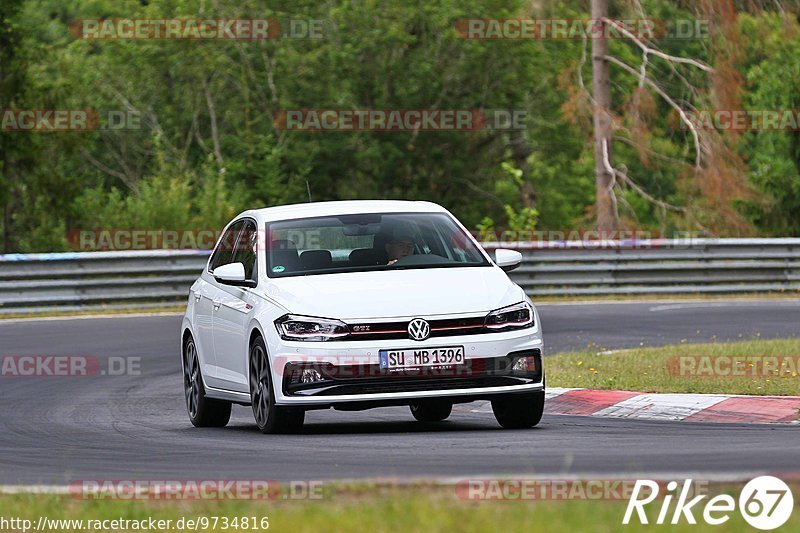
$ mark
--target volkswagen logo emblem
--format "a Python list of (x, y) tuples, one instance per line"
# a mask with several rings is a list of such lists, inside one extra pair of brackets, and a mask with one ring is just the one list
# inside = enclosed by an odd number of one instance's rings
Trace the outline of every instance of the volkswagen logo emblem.
[(411, 320), (407, 329), (410, 339), (418, 341), (422, 341), (428, 338), (431, 332), (429, 323), (423, 319), (419, 318)]

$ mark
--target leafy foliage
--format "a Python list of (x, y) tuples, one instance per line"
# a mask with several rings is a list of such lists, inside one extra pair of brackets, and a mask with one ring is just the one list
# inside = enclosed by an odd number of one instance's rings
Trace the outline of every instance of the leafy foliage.
[[(251, 0), (145, 2), (137, 0), (4, 0), (0, 12), (0, 109), (85, 109), (121, 111), (140, 122), (130, 129), (61, 133), (0, 132), (0, 199), (4, 212), (1, 222), (4, 251), (65, 250), (67, 232), (76, 229), (220, 228), (232, 215), (246, 208), (307, 201), (309, 189), (313, 199), (403, 198), (439, 201), (472, 227), (567, 229), (591, 226), (594, 195), (591, 107), (578, 81), (591, 85), (589, 63), (580, 40), (468, 40), (460, 38), (455, 24), (461, 18), (587, 18), (588, 2), (573, 0), (542, 3), (519, 0), (436, 0), (414, 4), (373, 0), (299, 1), (286, 4)], [(671, 204), (698, 206), (701, 222), (664, 210), (629, 190), (619, 196), (625, 224), (653, 230), (696, 229), (703, 220), (714, 220), (717, 234), (735, 234), (736, 226), (725, 224), (724, 205), (699, 201), (702, 192), (688, 179), (685, 165), (693, 156), (688, 133), (677, 126), (673, 111), (651, 91), (637, 89), (638, 79), (616, 68), (612, 72), (619, 138), (614, 156), (648, 193)], [(425, 132), (306, 132), (277, 129), (272, 118), (283, 109), (474, 109), (526, 112), (525, 131)], [(158, 18), (235, 17), (322, 20), (325, 38), (260, 41), (77, 40), (70, 29), (79, 18)], [(764, 235), (800, 234), (800, 141), (796, 132), (749, 133), (731, 149), (746, 162), (745, 174), (761, 195), (741, 199), (734, 206)], [(750, 3), (738, 21), (744, 54), (737, 67), (746, 83), (743, 106), (798, 108), (800, 40), (796, 18)], [(664, 87), (681, 95), (685, 79), (706, 93), (713, 90), (706, 79), (653, 58), (649, 69)], [(665, 52), (714, 62), (715, 47), (705, 39), (673, 39), (658, 43)], [(667, 20), (695, 18), (694, 3), (668, 0), (641, 1), (649, 17)], [(638, 49), (625, 42), (612, 42), (612, 52), (633, 66), (639, 63)], [(613, 2), (617, 16), (631, 15), (635, 3)]]

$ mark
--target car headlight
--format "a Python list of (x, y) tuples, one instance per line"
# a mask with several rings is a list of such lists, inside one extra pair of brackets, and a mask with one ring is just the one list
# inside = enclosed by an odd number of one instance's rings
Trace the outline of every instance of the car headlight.
[(338, 320), (314, 317), (295, 315), (285, 315), (274, 322), (282, 339), (287, 340), (316, 341), (326, 341), (332, 339), (349, 335), (349, 327), (343, 322)]
[(494, 331), (510, 330), (530, 327), (534, 326), (533, 310), (527, 302), (523, 302), (493, 311), (488, 314), (485, 320), (485, 327)]

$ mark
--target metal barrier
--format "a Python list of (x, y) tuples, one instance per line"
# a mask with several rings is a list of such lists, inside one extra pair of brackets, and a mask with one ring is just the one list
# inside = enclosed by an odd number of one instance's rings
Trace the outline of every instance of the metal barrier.
[(800, 291), (800, 239), (786, 238), (782, 239), (708, 239), (613, 242), (606, 246), (590, 249), (586, 247), (592, 243), (547, 243), (532, 247), (522, 243), (523, 265), (511, 274), (511, 278), (533, 296), (551, 296), (662, 294), (713, 294), (788, 291)]
[(0, 314), (39, 312), (53, 310), (67, 311), (85, 308), (157, 307), (167, 303), (182, 303), (188, 296), (189, 288), (205, 266), (210, 251), (175, 251), (142, 251), (0, 255)]
[[(800, 239), (715, 239), (585, 242), (503, 243), (503, 247), (517, 249), (523, 253), (523, 265), (510, 275), (531, 296), (578, 296), (656, 294), (715, 294), (784, 291), (800, 292)], [(169, 303), (180, 304), (187, 298), (189, 287), (203, 269), (209, 255), (208, 251), (174, 251), (146, 251), (0, 255), (0, 314), (107, 307), (153, 307)], [(501, 247), (487, 244), (487, 249)]]

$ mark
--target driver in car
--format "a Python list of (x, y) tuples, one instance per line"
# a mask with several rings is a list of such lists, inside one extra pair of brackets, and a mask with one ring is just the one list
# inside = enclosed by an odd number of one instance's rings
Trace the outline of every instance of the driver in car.
[(385, 245), (386, 252), (388, 257), (388, 266), (392, 265), (400, 259), (414, 254), (415, 241), (410, 231), (404, 228), (399, 228), (392, 233), (392, 237)]

